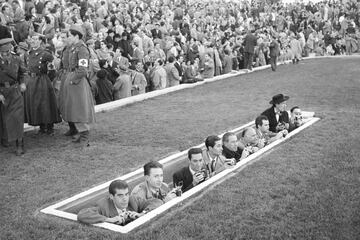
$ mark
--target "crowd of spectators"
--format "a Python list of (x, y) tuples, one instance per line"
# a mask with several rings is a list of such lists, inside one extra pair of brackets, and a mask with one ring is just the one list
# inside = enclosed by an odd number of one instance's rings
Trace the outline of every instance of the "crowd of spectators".
[(283, 3), (279, 1), (235, 1), (215, 0), (209, 1), (157, 0), (153, 1), (139, 0), (126, 1), (120, 0), (27, 0), (23, 3), (19, 0), (7, 0), (1, 4), (0, 21), (3, 33), (6, 28), (19, 46), (26, 51), (31, 43), (31, 36), (38, 35), (43, 39), (43, 44), (54, 56), (52, 80), (55, 90), (59, 91), (61, 80), (58, 73), (62, 71), (60, 61), (64, 48), (69, 44), (67, 40), (70, 26), (76, 24), (83, 28), (83, 40), (87, 45), (90, 55), (88, 78), (96, 105), (119, 99), (184, 83), (192, 83), (230, 72), (269, 64), (271, 60), (271, 41), (279, 43), (279, 51), (274, 53), (280, 62), (288, 60), (299, 61), (303, 56), (349, 54), (359, 50), (360, 1), (354, 0), (327, 0), (317, 3), (307, 2)]

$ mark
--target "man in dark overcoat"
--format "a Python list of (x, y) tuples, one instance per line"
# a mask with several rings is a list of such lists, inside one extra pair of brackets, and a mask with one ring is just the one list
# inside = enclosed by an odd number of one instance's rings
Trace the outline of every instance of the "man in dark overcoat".
[(21, 93), (25, 91), (26, 87), (24, 83), (24, 75), (26, 71), (22, 62), (19, 57), (12, 52), (12, 46), (11, 42), (14, 41), (10, 38), (5, 38), (0, 40), (0, 133), (1, 145), (5, 147), (9, 147), (9, 142), (16, 141), (16, 154), (20, 155), (24, 154), (24, 143), (23, 139), (24, 121), (24, 106), (23, 97)]
[(54, 88), (52, 83), (48, 75), (48, 65), (51, 65), (54, 58), (53, 55), (42, 47), (42, 37), (39, 35), (33, 35), (31, 39), (31, 44), (32, 48), (29, 53), (29, 59), (27, 59), (29, 75), (29, 80), (27, 83), (27, 90), (25, 94), (25, 120), (29, 125), (40, 126), (39, 133), (46, 133), (50, 135), (54, 134), (54, 123), (58, 123), (62, 121), (60, 115)]
[(249, 30), (248, 33), (245, 38), (244, 41), (243, 46), (244, 44), (244, 68), (247, 69), (252, 70), (252, 66), (254, 53), (254, 49), (257, 44), (257, 37), (252, 33), (254, 32)]

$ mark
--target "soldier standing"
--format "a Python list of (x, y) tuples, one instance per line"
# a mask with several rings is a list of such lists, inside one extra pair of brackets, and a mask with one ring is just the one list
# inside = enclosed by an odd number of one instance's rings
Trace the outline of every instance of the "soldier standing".
[(69, 73), (65, 80), (62, 94), (64, 101), (62, 117), (66, 122), (73, 122), (78, 133), (75, 137), (73, 143), (79, 143), (83, 146), (88, 146), (89, 132), (91, 123), (95, 122), (94, 100), (93, 99), (90, 86), (87, 77), (89, 65), (90, 54), (85, 43), (81, 40), (84, 34), (82, 27), (79, 25), (71, 25), (69, 32), (69, 42), (72, 46), (69, 55)]
[(24, 83), (24, 74), (26, 70), (20, 58), (11, 52), (12, 48), (11, 44), (12, 40), (11, 38), (0, 39), (0, 134), (1, 144), (5, 147), (9, 147), (9, 142), (16, 141), (16, 154), (19, 156), (24, 154), (24, 143), (23, 139), (24, 123), (24, 106), (23, 97), (21, 93), (25, 91), (26, 87)]
[(41, 46), (42, 40), (39, 35), (33, 35), (31, 39), (31, 44), (32, 48), (29, 53), (28, 65), (29, 75), (29, 80), (27, 84), (27, 90), (25, 94), (25, 122), (34, 126), (40, 126), (39, 134), (46, 133), (50, 135), (54, 134), (54, 123), (59, 123), (61, 120), (57, 104), (55, 92), (51, 81), (48, 75), (48, 65), (51, 64), (54, 58), (52, 54), (46, 50)]

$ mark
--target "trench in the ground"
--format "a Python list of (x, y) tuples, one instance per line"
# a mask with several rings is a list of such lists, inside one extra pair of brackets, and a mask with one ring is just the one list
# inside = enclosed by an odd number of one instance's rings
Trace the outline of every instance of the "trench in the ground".
[[(108, 186), (101, 189), (88, 195), (71, 202), (56, 209), (58, 210), (70, 213), (76, 214), (82, 209), (93, 206), (100, 200), (108, 195)], [(183, 167), (188, 165), (188, 161), (187, 154), (184, 154), (170, 161), (163, 164), (164, 180), (162, 180), (172, 188), (172, 175), (179, 169)], [(127, 179), (125, 179), (129, 186), (130, 191), (138, 184), (144, 181), (144, 177), (143, 173), (139, 173), (134, 175)], [(235, 133), (239, 137), (240, 133), (245, 127), (237, 129)], [(206, 147), (203, 147), (204, 152)]]

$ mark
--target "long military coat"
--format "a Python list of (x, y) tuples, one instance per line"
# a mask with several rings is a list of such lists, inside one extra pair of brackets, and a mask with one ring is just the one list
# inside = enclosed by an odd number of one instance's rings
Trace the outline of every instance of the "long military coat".
[(62, 116), (64, 120), (68, 122), (91, 123), (95, 122), (94, 101), (92, 95), (90, 86), (87, 77), (89, 65), (90, 55), (88, 49), (81, 39), (78, 43), (73, 45), (70, 50), (69, 57), (69, 72), (64, 83), (63, 92), (62, 96), (64, 100), (63, 111)]
[(2, 53), (0, 56), (0, 94), (5, 97), (5, 103), (0, 103), (0, 139), (6, 140), (10, 142), (19, 139), (23, 138), (24, 120), (24, 104), (23, 97), (20, 91), (19, 84), (24, 83), (24, 75), (26, 70), (22, 62), (19, 57), (11, 53)]

